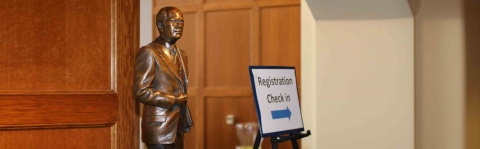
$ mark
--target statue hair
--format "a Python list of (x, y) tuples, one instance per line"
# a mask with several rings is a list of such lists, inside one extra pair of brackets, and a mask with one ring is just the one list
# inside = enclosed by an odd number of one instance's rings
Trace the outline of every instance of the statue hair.
[(162, 27), (162, 29), (165, 25), (166, 19), (167, 19), (169, 14), (168, 12), (171, 10), (175, 10), (180, 11), (178, 8), (171, 6), (166, 6), (168, 7), (164, 7), (159, 10), (156, 16), (156, 20), (157, 28), (159, 31), (160, 32), (161, 32), (163, 31), (159, 28)]

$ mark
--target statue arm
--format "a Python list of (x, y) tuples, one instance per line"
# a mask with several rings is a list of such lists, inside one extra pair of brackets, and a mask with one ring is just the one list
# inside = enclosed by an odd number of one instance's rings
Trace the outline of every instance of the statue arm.
[(169, 93), (164, 92), (160, 91), (154, 89), (152, 84), (155, 77), (156, 69), (154, 56), (151, 50), (146, 47), (142, 47), (136, 57), (134, 85), (134, 95), (136, 100), (140, 102), (148, 105), (160, 107), (165, 108), (170, 108), (175, 102), (175, 96)]

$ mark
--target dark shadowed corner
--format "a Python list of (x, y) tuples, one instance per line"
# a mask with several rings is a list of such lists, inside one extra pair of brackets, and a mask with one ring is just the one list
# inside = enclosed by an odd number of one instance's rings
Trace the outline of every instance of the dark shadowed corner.
[(480, 1), (476, 0), (463, 0), (464, 7), (465, 43), (465, 58), (466, 63), (465, 67), (466, 75), (465, 82), (466, 88), (465, 117), (465, 139), (465, 149), (476, 149), (480, 148), (480, 81), (480, 18), (479, 20), (480, 12)]

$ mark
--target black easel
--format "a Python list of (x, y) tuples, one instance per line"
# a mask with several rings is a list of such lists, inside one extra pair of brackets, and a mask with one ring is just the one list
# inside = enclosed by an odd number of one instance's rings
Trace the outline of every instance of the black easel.
[[(299, 149), (298, 145), (297, 140), (308, 136), (312, 134), (311, 133), (309, 129), (306, 134), (304, 133), (297, 132), (295, 133), (290, 133), (289, 136), (273, 136), (271, 137), (272, 149), (278, 149), (278, 143), (290, 140), (292, 143), (293, 149)], [(258, 149), (259, 147), (260, 142), (261, 138), (260, 130), (258, 130), (254, 144), (253, 149)]]

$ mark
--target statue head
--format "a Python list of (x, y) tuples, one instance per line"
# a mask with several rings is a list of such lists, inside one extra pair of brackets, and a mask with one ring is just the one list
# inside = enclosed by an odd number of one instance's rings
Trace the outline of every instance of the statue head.
[(184, 20), (182, 12), (178, 9), (179, 8), (168, 6), (170, 7), (165, 7), (161, 8), (157, 14), (156, 19), (156, 23), (158, 31), (159, 29), (160, 36), (163, 40), (172, 44), (176, 42), (177, 40), (181, 38), (183, 32)]

